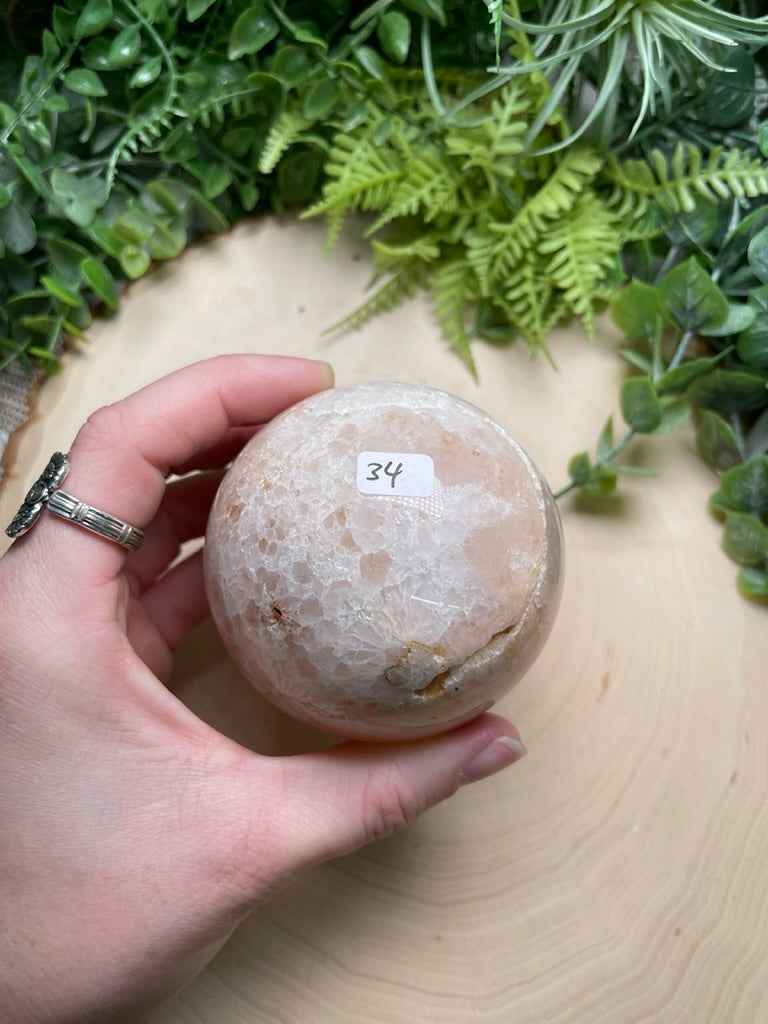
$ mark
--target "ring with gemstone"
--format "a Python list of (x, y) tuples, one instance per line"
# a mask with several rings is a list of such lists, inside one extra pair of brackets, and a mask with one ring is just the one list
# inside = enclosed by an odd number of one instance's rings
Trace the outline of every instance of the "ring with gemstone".
[(136, 550), (144, 540), (144, 531), (82, 501), (59, 488), (69, 469), (69, 461), (67, 453), (55, 452), (40, 476), (27, 493), (18, 511), (4, 532), (13, 539), (26, 533), (37, 521), (44, 508), (56, 515), (131, 550)]

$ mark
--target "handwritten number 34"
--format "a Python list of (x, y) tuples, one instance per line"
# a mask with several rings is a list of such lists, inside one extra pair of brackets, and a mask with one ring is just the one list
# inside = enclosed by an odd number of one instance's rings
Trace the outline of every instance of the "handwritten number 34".
[(403, 465), (400, 461), (393, 470), (393, 461), (388, 461), (385, 467), (382, 463), (374, 462), (369, 462), (367, 465), (371, 472), (365, 479), (369, 481), (378, 481), (380, 478), (380, 474), (383, 470), (384, 475), (390, 478), (390, 486), (394, 490), (397, 477), (403, 471)]

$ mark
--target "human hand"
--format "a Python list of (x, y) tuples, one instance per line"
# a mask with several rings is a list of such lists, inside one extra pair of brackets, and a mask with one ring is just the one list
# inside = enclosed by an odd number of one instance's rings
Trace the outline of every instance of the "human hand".
[[(207, 614), (200, 551), (172, 566), (183, 542), (203, 534), (219, 473), (258, 424), (331, 382), (329, 368), (309, 360), (227, 355), (188, 367), (91, 416), (71, 446), (66, 491), (145, 530), (143, 547), (131, 552), (48, 513), (0, 559), (0, 1006), (5, 1024), (68, 1024), (135, 1019), (189, 981), (209, 961), (244, 915), (303, 869), (394, 831), (455, 790), (462, 781), (475, 781), (512, 763), (524, 750), (513, 727), (497, 716), (485, 715), (443, 736), (402, 744), (343, 743), (325, 752), (279, 758), (264, 757), (239, 746), (202, 722), (165, 687), (175, 645)], [(168, 485), (168, 474), (187, 474)]]

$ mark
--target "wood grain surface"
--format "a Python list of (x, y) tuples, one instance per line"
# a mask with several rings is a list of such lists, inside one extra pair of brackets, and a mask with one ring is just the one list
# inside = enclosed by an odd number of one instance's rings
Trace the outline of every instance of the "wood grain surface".
[[(570, 496), (562, 502), (567, 574), (559, 618), (542, 656), (498, 709), (514, 719), (531, 752), (513, 770), (462, 791), (399, 835), (308, 873), (250, 916), (200, 978), (151, 1018), (151, 1024), (634, 1024), (758, 1024), (768, 1016), (768, 610), (748, 603), (735, 590), (735, 567), (719, 550), (720, 527), (706, 509), (715, 478), (695, 455), (691, 431), (634, 445), (630, 458), (659, 472), (653, 479), (627, 479), (620, 494), (599, 505)], [(356, 333), (323, 339), (320, 331), (356, 304), (371, 270), (364, 248), (349, 235), (329, 257), (323, 254), (323, 226), (266, 219), (199, 247), (132, 288), (119, 315), (94, 327), (91, 342), (67, 356), (65, 371), (43, 387), (33, 420), (19, 435), (0, 498), (5, 519), (54, 448), (65, 448), (88, 412), (187, 362), (224, 351), (277, 351), (329, 359), (341, 384), (384, 378), (420, 382), (452, 391), (486, 409), (517, 437), (556, 488), (564, 482), (568, 457), (593, 444), (616, 399), (622, 369), (614, 328), (604, 319), (592, 346), (577, 327), (555, 332), (550, 343), (558, 370), (517, 346), (476, 345), (479, 385), (445, 348), (426, 302), (417, 300)], [(281, 754), (323, 746), (328, 739), (287, 719), (258, 697), (231, 666), (210, 624), (202, 625), (183, 645), (172, 685), (181, 698), (224, 732), (262, 752)]]

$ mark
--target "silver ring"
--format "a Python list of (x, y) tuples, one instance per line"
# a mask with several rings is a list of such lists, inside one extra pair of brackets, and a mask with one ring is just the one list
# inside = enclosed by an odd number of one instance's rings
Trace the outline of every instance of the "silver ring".
[(47, 507), (50, 512), (64, 519), (77, 524), (98, 535), (115, 542), (129, 550), (136, 550), (144, 540), (143, 531), (109, 514), (91, 506), (59, 488), (69, 469), (69, 459), (65, 453), (55, 452), (41, 475), (28, 492), (18, 511), (5, 531), (9, 537), (15, 538), (24, 534), (36, 523), (43, 509)]

